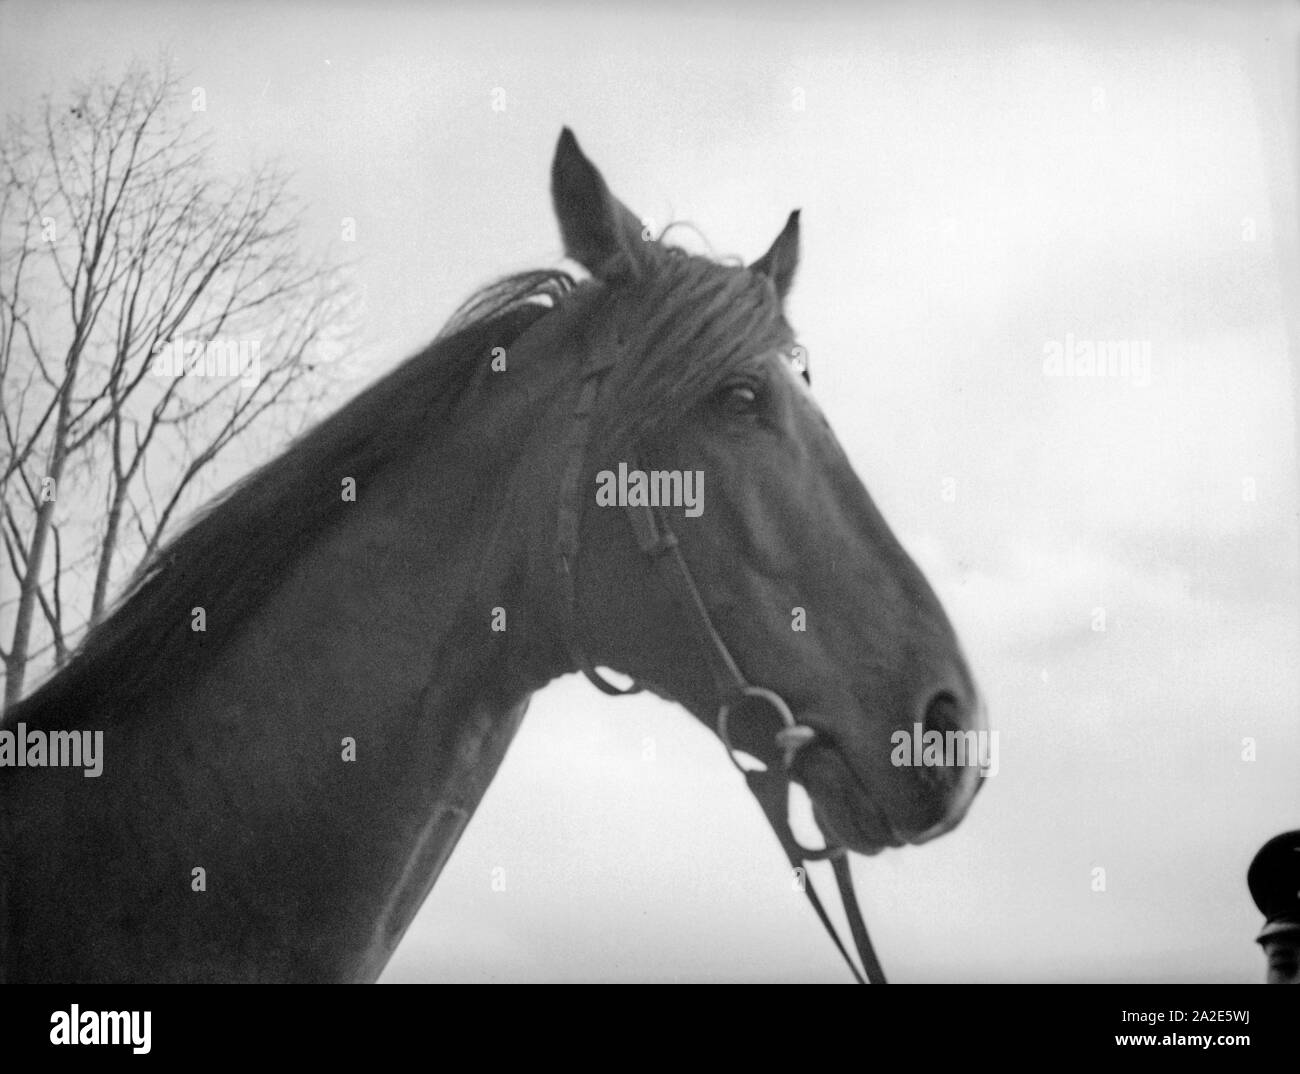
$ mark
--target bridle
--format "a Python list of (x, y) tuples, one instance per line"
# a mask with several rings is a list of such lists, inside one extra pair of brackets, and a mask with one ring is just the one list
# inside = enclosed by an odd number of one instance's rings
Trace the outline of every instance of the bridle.
[[(797, 722), (785, 700), (774, 691), (752, 684), (742, 672), (715, 627), (666, 518), (649, 505), (625, 507), (639, 548), (653, 563), (665, 585), (692, 624), (710, 666), (719, 701), (716, 732), (757, 799), (794, 870), (802, 874), (802, 886), (816, 914), (859, 983), (886, 983), (856, 898), (846, 848), (830, 845), (814, 850), (801, 845), (789, 825), (790, 766), (798, 749), (815, 737), (812, 729)], [(580, 481), (586, 458), (592, 419), (604, 375), (618, 362), (619, 342), (593, 347), (582, 371), (581, 383), (565, 448), (565, 467), (561, 477), (557, 531), (558, 568), (564, 641), (573, 663), (593, 685), (610, 696), (620, 696), (642, 691), (639, 683), (623, 688), (604, 679), (586, 654), (579, 638), (576, 575), (581, 514)], [(774, 735), (784, 763), (750, 770), (741, 763), (731, 739), (730, 721), (740, 708), (764, 704), (780, 719), (781, 729)], [(852, 936), (866, 977), (855, 965), (807, 874), (806, 862), (830, 859)]]

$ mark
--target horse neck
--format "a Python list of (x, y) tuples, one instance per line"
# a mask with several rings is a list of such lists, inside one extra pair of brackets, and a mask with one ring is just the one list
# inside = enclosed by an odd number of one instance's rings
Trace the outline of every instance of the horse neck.
[[(10, 770), (4, 791), (17, 822), (10, 854), (15, 882), (9, 893), (11, 977), (191, 979), (372, 979), (379, 974), (443, 867), (504, 756), (533, 690), (565, 669), (551, 642), (539, 643), (539, 594), (527, 590), (548, 531), (518, 516), (529, 501), (528, 478), (505, 473), (482, 442), (492, 425), (450, 441), (436, 460), (428, 449), (358, 491), (354, 518), (306, 550), (274, 595), (208, 664), (198, 682), (110, 721), (90, 713), (80, 726), (104, 729), (104, 775), (88, 780), (77, 770)], [(203, 868), (206, 891), (195, 891), (195, 868)]]

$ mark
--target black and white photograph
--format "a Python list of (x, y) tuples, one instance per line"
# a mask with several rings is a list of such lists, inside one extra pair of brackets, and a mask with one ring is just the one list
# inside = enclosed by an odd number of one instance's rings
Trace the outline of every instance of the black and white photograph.
[[(208, 983), (1235, 986), (1300, 982), (1300, 4), (1271, 0), (662, 4), (5, 0), (0, 4), (0, 982), (119, 986), (114, 1013), (143, 1006), (125, 986)], [(67, 988), (34, 1032), (56, 1050), (95, 1045), (148, 1053), (163, 1017), (118, 1017)], [(1118, 1052), (1117, 1034), (1174, 1034), (1166, 1044), (1250, 1050), (1245, 997), (1200, 1025), (1173, 1000), (1091, 1027)]]

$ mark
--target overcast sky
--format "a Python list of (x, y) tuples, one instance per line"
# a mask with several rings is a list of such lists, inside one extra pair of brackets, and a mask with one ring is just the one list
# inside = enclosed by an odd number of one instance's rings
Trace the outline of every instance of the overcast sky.
[[(223, 168), (275, 157), (294, 170), (316, 240), (335, 242), (344, 216), (358, 221), (350, 256), (367, 299), (355, 389), (426, 343), (470, 289), (505, 271), (557, 263), (561, 250), (549, 204), (548, 168), (560, 126), (569, 124), (622, 200), (656, 224), (692, 220), (720, 254), (761, 254), (793, 207), (803, 208), (803, 262), (789, 313), (812, 357), (815, 391), (862, 478), (947, 605), (980, 680), (1001, 745), (1000, 770), (958, 830), (931, 844), (854, 861), (865, 911), (885, 967), (896, 981), (1262, 980), (1257, 914), (1244, 884), (1247, 863), (1266, 837), (1300, 825), (1296, 394), (1287, 346), (1296, 336), (1295, 9), (1265, 4), (760, 5), (740, 22), (725, 5), (578, 5), (58, 3), (0, 5), (0, 95), (7, 109), (81, 76), (165, 53), (201, 88)], [(846, 980), (837, 955), (789, 878), (780, 850), (715, 738), (681, 710), (654, 699), (611, 701), (570, 676), (539, 694), (484, 804), (385, 976), (385, 980)], [(1085, 379), (1044, 375), (1044, 353), (1065, 341), (1133, 340), (1149, 349), (1151, 375)], [(1106, 869), (1107, 891), (1092, 891), (1095, 867)]]

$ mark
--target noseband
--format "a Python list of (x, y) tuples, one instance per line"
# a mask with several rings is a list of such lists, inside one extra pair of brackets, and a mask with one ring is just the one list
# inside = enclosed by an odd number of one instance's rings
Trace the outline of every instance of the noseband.
[[(626, 507), (638, 547), (654, 564), (664, 583), (693, 626), (710, 666), (719, 700), (716, 732), (763, 810), (794, 870), (802, 871), (803, 887), (815, 911), (858, 983), (866, 983), (830, 919), (803, 866), (809, 861), (830, 859), (851, 933), (868, 981), (886, 983), (858, 905), (845, 848), (829, 844), (819, 850), (801, 846), (789, 824), (790, 767), (799, 748), (815, 737), (812, 729), (797, 723), (786, 701), (776, 692), (750, 683), (742, 673), (714, 625), (667, 520), (650, 505)], [(603, 678), (587, 656), (579, 639), (576, 576), (581, 511), (580, 486), (590, 434), (591, 422), (603, 377), (616, 364), (620, 345), (614, 340), (610, 345), (593, 347), (585, 366), (566, 445), (565, 466), (561, 479), (557, 533), (559, 578), (564, 640), (574, 664), (596, 688), (614, 697), (641, 691), (639, 683), (623, 689)], [(780, 721), (781, 728), (773, 737), (782, 754), (782, 763), (755, 769), (742, 766), (730, 734), (732, 717), (758, 706), (767, 706)]]

